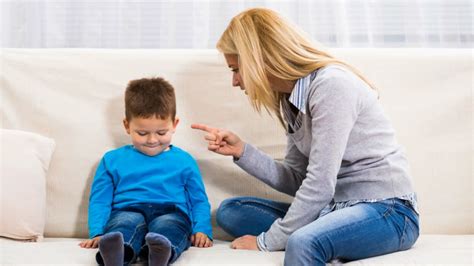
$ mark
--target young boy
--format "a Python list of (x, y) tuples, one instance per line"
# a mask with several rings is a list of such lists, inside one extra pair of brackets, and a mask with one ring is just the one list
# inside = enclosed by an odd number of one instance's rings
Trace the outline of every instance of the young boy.
[(95, 258), (99, 264), (112, 265), (120, 265), (132, 263), (139, 257), (148, 257), (148, 265), (167, 265), (173, 262), (191, 245), (199, 247), (212, 247), (212, 232), (210, 219), (210, 206), (197, 164), (189, 154), (175, 146), (171, 145), (172, 136), (179, 121), (176, 116), (176, 101), (173, 87), (166, 81), (161, 78), (132, 80), (126, 89), (125, 96), (125, 116), (123, 123), (127, 133), (131, 138), (132, 144), (107, 152), (102, 159), (97, 169), (92, 186), (89, 205), (89, 229), (90, 239), (78, 244), (84, 248), (100, 248)]

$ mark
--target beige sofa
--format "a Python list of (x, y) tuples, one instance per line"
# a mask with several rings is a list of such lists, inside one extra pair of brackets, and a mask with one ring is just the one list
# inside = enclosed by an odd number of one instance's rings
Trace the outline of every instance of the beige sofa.
[[(87, 237), (87, 211), (89, 191), (96, 165), (105, 151), (128, 143), (129, 140), (122, 127), (124, 87), (129, 80), (142, 77), (161, 76), (169, 80), (176, 89), (180, 121), (173, 143), (190, 152), (198, 161), (212, 206), (215, 241), (214, 247), (207, 249), (190, 248), (174, 265), (283, 265), (284, 252), (269, 253), (229, 249), (228, 236), (215, 225), (215, 211), (221, 201), (229, 197), (240, 195), (252, 195), (287, 201), (292, 199), (273, 190), (245, 173), (232, 163), (232, 159), (209, 153), (200, 133), (190, 128), (190, 123), (205, 123), (235, 131), (244, 139), (277, 158), (282, 158), (285, 145), (284, 133), (276, 121), (265, 114), (259, 115), (253, 111), (245, 95), (238, 89), (231, 87), (231, 73), (227, 68), (222, 56), (214, 50), (108, 50), (86, 49), (3, 49), (1, 56), (1, 110), (2, 128), (30, 131), (54, 139), (56, 146), (47, 174), (46, 215), (45, 238), (38, 242), (20, 242), (0, 237), (0, 265), (32, 264), (58, 264), (95, 265), (94, 250), (81, 249), (77, 245), (80, 240)], [(357, 67), (379, 87), (381, 100), (397, 131), (398, 140), (406, 148), (421, 210), (421, 236), (413, 248), (407, 251), (356, 261), (348, 264), (473, 264), (474, 221), (473, 214), (472, 136), (473, 130), (472, 103), (473, 61), (471, 49), (331, 49), (332, 53)]]

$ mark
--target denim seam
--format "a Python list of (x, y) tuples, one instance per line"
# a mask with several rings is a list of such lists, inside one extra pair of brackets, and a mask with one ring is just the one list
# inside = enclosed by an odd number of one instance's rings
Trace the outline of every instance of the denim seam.
[(136, 226), (134, 231), (131, 237), (129, 238), (131, 239), (123, 244), (128, 244), (130, 246), (132, 245), (130, 244), (134, 242), (134, 238), (136, 237), (138, 229), (142, 227), (146, 227), (146, 223), (141, 223), (143, 224), (140, 224)]
[[(244, 205), (243, 203), (252, 203), (260, 205), (262, 205), (269, 208), (274, 209), (283, 213), (286, 213), (286, 211), (271, 205), (272, 204), (268, 204), (265, 202), (263, 202), (255, 200), (239, 200), (238, 203), (240, 203), (242, 205)], [(253, 208), (258, 209), (257, 207), (249, 205), (245, 205)], [(265, 211), (263, 212), (267, 213), (269, 212)]]
[[(176, 250), (180, 249), (181, 246), (183, 242), (189, 240), (185, 237), (177, 244), (179, 245), (174, 246), (176, 245), (171, 244), (171, 249), (172, 249), (174, 254), (171, 255), (176, 256)], [(183, 251), (187, 249), (185, 248), (183, 248)], [(174, 258), (169, 258), (172, 259)]]
[[(406, 232), (408, 220), (408, 217), (404, 214), (399, 214), (403, 216), (404, 220), (403, 228), (402, 229), (399, 237), (400, 237), (398, 250), (401, 250), (404, 243), (406, 239)], [(390, 215), (392, 215), (394, 211), (395, 205), (395, 200), (391, 200), (392, 203), (388, 209), (384, 212), (383, 217), (386, 218)]]
[(385, 211), (382, 216), (385, 218), (392, 214), (395, 207), (395, 202), (392, 198), (390, 201), (390, 204)]
[[(268, 211), (257, 207), (256, 206), (248, 205), (242, 205), (253, 209), (254, 209), (261, 213), (264, 213), (271, 216), (274, 216), (274, 213)], [(276, 218), (279, 219), (277, 218), (281, 218), (277, 216)], [(268, 207), (267, 205), (266, 207)]]
[(402, 231), (401, 238), (400, 236), (399, 250), (401, 250), (404, 243), (406, 239), (406, 232), (408, 220), (407, 216), (404, 215), (404, 225)]
[[(180, 247), (181, 246), (183, 242), (189, 240), (185, 237), (183, 237), (181, 241), (178, 243), (177, 247)], [(176, 249), (176, 246), (175, 247)]]

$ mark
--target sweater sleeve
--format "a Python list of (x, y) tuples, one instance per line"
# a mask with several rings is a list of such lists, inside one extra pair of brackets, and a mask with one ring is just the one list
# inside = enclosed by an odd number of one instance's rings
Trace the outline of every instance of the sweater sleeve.
[(211, 221), (210, 206), (200, 172), (196, 162), (191, 157), (190, 162), (190, 166), (187, 172), (186, 192), (187, 192), (192, 214), (193, 234), (200, 232), (205, 233), (212, 240), (212, 230)]
[(104, 228), (110, 216), (113, 197), (114, 186), (113, 183), (113, 178), (107, 168), (104, 156), (100, 162), (97, 168), (90, 193), (88, 214), (89, 236), (91, 238), (100, 235), (104, 234)]
[(242, 155), (239, 159), (234, 161), (241, 168), (251, 175), (254, 176), (273, 188), (290, 196), (294, 196), (301, 184), (305, 176), (305, 171), (308, 159), (299, 151), (291, 138), (288, 138), (286, 154), (283, 162), (275, 160), (268, 155), (257, 149), (253, 146), (246, 143), (244, 147), (244, 151)]

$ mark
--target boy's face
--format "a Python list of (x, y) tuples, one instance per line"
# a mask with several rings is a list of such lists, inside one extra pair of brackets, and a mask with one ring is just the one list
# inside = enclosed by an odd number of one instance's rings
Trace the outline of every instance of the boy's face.
[(126, 119), (123, 120), (124, 126), (127, 132), (131, 137), (132, 143), (135, 148), (144, 154), (151, 156), (155, 156), (168, 149), (177, 125), (179, 121), (178, 117), (173, 122), (171, 118), (163, 119), (153, 116), (148, 118), (138, 117), (134, 117), (129, 121)]

